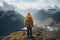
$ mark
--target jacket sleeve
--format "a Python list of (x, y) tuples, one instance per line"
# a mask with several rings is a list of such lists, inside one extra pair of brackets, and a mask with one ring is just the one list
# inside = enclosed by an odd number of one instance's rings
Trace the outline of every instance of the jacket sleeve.
[(32, 28), (34, 25), (34, 20), (32, 20)]
[(33, 20), (33, 27), (34, 25), (34, 18)]
[(26, 19), (24, 19), (24, 25), (26, 28)]

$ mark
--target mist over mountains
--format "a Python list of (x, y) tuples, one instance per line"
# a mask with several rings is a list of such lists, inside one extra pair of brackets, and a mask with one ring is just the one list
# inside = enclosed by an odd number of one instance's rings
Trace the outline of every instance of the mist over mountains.
[(49, 18), (53, 18), (54, 22), (56, 23), (60, 23), (60, 18), (59, 20), (60, 16), (60, 8), (59, 8), (55, 7), (57, 8), (52, 8), (45, 10), (47, 9), (42, 9), (37, 12), (34, 14), (34, 18), (39, 21), (43, 21)]
[(15, 7), (12, 5), (11, 5), (4, 1), (3, 1), (0, 3), (4, 6), (0, 6), (0, 10), (6, 10), (4, 11), (11, 10), (15, 10)]
[(8, 35), (9, 34), (13, 32), (15, 32), (19, 30), (22, 30), (20, 29), (24, 27), (23, 22), (24, 18), (21, 14), (16, 11), (15, 11), (14, 7), (9, 5), (5, 2), (3, 2), (3, 5), (5, 6), (1, 7), (0, 8), (0, 36)]

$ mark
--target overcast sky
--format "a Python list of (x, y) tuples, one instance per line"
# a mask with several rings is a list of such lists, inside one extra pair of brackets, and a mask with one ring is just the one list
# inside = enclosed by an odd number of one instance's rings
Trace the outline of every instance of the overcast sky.
[(0, 0), (0, 5), (1, 7), (2, 5), (1, 1), (2, 3), (2, 1), (6, 1), (8, 3), (13, 5), (18, 9), (24, 9), (31, 8), (36, 9), (40, 9), (40, 8), (49, 6), (54, 7), (55, 5), (60, 6), (60, 0)]

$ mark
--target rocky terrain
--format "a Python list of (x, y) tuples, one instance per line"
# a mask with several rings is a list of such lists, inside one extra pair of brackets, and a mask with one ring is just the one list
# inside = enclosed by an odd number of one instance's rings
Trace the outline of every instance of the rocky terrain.
[[(45, 35), (45, 34), (40, 32), (36, 30), (34, 30), (33, 33), (33, 37), (30, 39), (28, 39), (27, 34), (26, 36), (26, 31), (20, 31), (14, 32), (9, 35), (2, 37), (0, 37), (0, 40), (58, 40), (60, 39), (56, 37), (57, 38), (51, 37), (50, 38)], [(51, 34), (51, 36), (52, 36), (52, 35)]]
[(30, 39), (28, 39), (27, 34), (26, 36), (26, 31), (20, 31), (12, 33), (11, 34), (4, 37), (1, 37), (0, 40), (42, 40), (46, 40), (46, 36), (42, 33), (35, 30), (34, 32), (33, 30), (33, 37)]

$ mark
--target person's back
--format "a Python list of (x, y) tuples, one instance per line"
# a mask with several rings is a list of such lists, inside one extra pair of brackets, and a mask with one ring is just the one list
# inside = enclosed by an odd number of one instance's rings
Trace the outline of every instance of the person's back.
[(28, 13), (24, 21), (25, 28), (26, 27), (33, 27), (34, 23), (33, 25), (33, 19), (30, 13)]
[(32, 36), (32, 28), (34, 24), (33, 23), (33, 19), (30, 13), (28, 13), (24, 21), (24, 26), (27, 27), (27, 32), (28, 38), (31, 38)]

